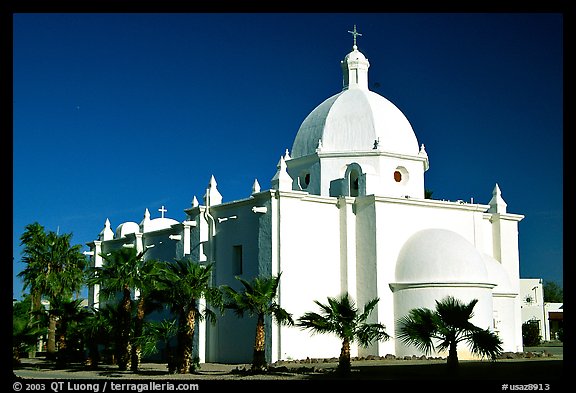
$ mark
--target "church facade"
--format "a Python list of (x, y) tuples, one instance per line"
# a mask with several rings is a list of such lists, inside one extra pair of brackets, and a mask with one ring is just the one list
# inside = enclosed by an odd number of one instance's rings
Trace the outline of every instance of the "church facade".
[[(351, 356), (381, 355), (422, 355), (419, 350), (394, 339), (397, 320), (416, 307), (434, 308), (436, 301), (450, 294), (465, 302), (478, 299), (472, 323), (496, 332), (503, 342), (503, 351), (522, 352), (518, 235), (518, 224), (524, 216), (509, 213), (497, 183), (487, 204), (459, 201), (444, 201), (425, 198), (424, 174), (429, 168), (428, 156), (423, 144), (419, 144), (409, 121), (393, 103), (368, 88), (369, 60), (358, 50), (355, 40), (352, 50), (342, 61), (343, 89), (317, 106), (302, 122), (291, 149), (280, 157), (270, 189), (262, 190), (257, 180), (245, 199), (224, 203), (213, 175), (210, 179), (201, 205), (194, 196), (193, 205), (185, 210), (186, 220), (180, 222), (166, 217), (152, 218), (147, 209), (142, 221), (121, 223), (114, 232), (108, 220), (97, 239), (89, 244), (92, 266), (102, 265), (101, 254), (120, 247), (135, 247), (139, 252), (148, 249), (144, 257), (168, 261), (187, 257), (200, 263), (214, 263), (213, 286), (228, 285), (240, 289), (236, 276), (249, 280), (256, 276), (282, 273), (278, 296), (280, 305), (296, 318), (309, 311), (319, 311), (315, 303), (347, 291), (360, 307), (377, 296), (379, 301), (370, 321), (383, 323), (392, 339), (375, 343), (368, 348), (352, 347)], [(256, 321), (226, 313), (214, 324), (200, 322), (197, 331), (197, 350), (201, 362), (247, 363), (251, 361)], [(335, 336), (313, 335), (296, 327), (280, 326), (267, 319), (267, 361), (338, 357), (341, 343)], [(89, 289), (90, 304), (98, 306), (99, 301), (97, 286)], [(459, 354), (463, 359), (471, 356), (466, 346), (460, 345)]]

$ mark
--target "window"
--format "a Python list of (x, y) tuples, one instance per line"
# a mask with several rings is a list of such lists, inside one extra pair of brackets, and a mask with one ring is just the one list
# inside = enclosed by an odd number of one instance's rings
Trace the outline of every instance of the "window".
[(300, 185), (301, 189), (307, 189), (310, 183), (310, 181), (311, 177), (309, 172), (305, 171), (302, 171), (300, 175), (298, 180)]
[(397, 166), (393, 173), (393, 178), (395, 182), (403, 185), (407, 183), (409, 179), (409, 174), (407, 169), (406, 168), (402, 166)]
[(232, 274), (235, 275), (241, 275), (243, 272), (243, 264), (242, 245), (234, 245), (233, 247), (232, 264), (233, 262), (232, 269)]
[(359, 176), (358, 171), (354, 170), (352, 170), (349, 175), (349, 179), (350, 185), (349, 183), (350, 195), (352, 197), (357, 197), (359, 194)]

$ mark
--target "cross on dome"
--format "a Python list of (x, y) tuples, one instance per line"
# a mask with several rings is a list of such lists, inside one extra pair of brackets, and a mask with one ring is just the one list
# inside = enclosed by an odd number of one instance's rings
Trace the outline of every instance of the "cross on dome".
[(157, 210), (160, 212), (161, 212), (161, 218), (164, 218), (164, 213), (167, 212), (167, 208), (166, 210), (163, 204), (160, 209)]
[(362, 36), (362, 34), (358, 32), (357, 33), (356, 25), (354, 25), (354, 29), (353, 31), (349, 31), (347, 32), (353, 35), (353, 49), (356, 50), (357, 48), (357, 36)]

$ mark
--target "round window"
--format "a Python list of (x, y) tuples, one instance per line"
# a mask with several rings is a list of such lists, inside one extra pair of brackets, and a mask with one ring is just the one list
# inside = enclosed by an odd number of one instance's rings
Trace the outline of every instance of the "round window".
[(401, 182), (402, 180), (402, 175), (400, 171), (396, 170), (394, 173), (394, 180), (397, 182)]

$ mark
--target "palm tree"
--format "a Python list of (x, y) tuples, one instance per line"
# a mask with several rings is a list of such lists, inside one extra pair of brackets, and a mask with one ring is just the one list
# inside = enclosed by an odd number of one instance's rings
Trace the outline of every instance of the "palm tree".
[(177, 372), (183, 374), (195, 372), (196, 364), (193, 360), (193, 345), (196, 321), (200, 321), (205, 318), (215, 324), (216, 318), (215, 312), (206, 307), (201, 311), (200, 306), (201, 299), (205, 299), (207, 303), (221, 309), (222, 299), (221, 292), (216, 288), (211, 286), (213, 264), (203, 265), (186, 258), (171, 262), (166, 262), (162, 270), (163, 275), (161, 280), (162, 284), (159, 297), (164, 299), (170, 306), (171, 311), (178, 316), (177, 350), (175, 359)]
[[(52, 303), (71, 297), (73, 293), (78, 292), (84, 281), (84, 274), (87, 263), (85, 256), (81, 252), (81, 245), (71, 245), (72, 233), (60, 235), (54, 232), (45, 233), (44, 228), (36, 223), (27, 226), (21, 240), (24, 247), (23, 260), (28, 266), (17, 275), (23, 279), (24, 288), (30, 288), (33, 299), (32, 312), (39, 309), (38, 302), (44, 295)], [(56, 349), (56, 331), (57, 317), (50, 308), (48, 312), (49, 316), (48, 337), (47, 349), (49, 357), (55, 357)]]
[(22, 261), (28, 266), (16, 276), (23, 279), (23, 290), (30, 288), (31, 306), (31, 312), (39, 311), (41, 307), (42, 286), (44, 282), (43, 277), (43, 263), (45, 236), (44, 227), (37, 222), (35, 222), (26, 226), (24, 231), (20, 238), (23, 248), (22, 252), (23, 256)]
[(352, 342), (356, 342), (362, 346), (367, 347), (374, 341), (385, 341), (391, 337), (385, 332), (385, 326), (379, 323), (368, 323), (366, 322), (370, 314), (380, 299), (376, 298), (366, 304), (361, 314), (347, 292), (338, 297), (327, 297), (328, 303), (324, 304), (318, 301), (314, 301), (321, 309), (323, 313), (308, 312), (298, 319), (297, 325), (303, 329), (309, 329), (314, 333), (326, 333), (335, 334), (342, 340), (342, 344), (337, 371), (343, 375), (347, 375), (351, 372), (350, 345)]
[(17, 302), (13, 305), (13, 310), (12, 314), (13, 320), (13, 366), (16, 367), (20, 365), (20, 356), (21, 352), (34, 350), (36, 345), (38, 336), (45, 333), (46, 329), (41, 327), (40, 319), (30, 318), (31, 296), (27, 295), (24, 300)]
[(156, 321), (151, 322), (146, 325), (147, 335), (151, 336), (156, 341), (152, 352), (157, 352), (158, 350), (157, 344), (159, 340), (164, 346), (164, 353), (170, 375), (176, 371), (176, 367), (170, 341), (175, 337), (178, 331), (177, 319), (164, 319), (158, 322)]
[(267, 367), (265, 352), (265, 316), (272, 316), (278, 324), (294, 325), (292, 315), (282, 308), (277, 302), (277, 293), (281, 272), (277, 276), (267, 277), (257, 277), (249, 282), (237, 276), (236, 278), (244, 286), (243, 291), (238, 292), (229, 286), (223, 286), (222, 289), (227, 297), (225, 308), (232, 309), (239, 317), (243, 317), (245, 313), (257, 317), (255, 340), (251, 370), (254, 372), (266, 371)]
[(99, 346), (103, 346), (105, 355), (111, 355), (110, 359), (105, 359), (111, 364), (116, 364), (115, 354), (116, 352), (115, 348), (116, 340), (112, 339), (122, 329), (120, 308), (112, 304), (108, 303), (98, 308), (92, 308), (88, 317), (81, 322), (81, 330), (84, 336), (88, 352), (88, 357), (85, 364), (90, 368), (94, 369), (98, 368), (101, 358)]
[(466, 342), (473, 353), (482, 357), (488, 357), (494, 360), (502, 351), (502, 342), (496, 334), (487, 329), (483, 329), (472, 324), (470, 320), (473, 316), (473, 309), (479, 300), (475, 299), (466, 304), (450, 295), (440, 301), (436, 300), (435, 310), (424, 308), (417, 308), (410, 310), (409, 314), (399, 319), (397, 323), (397, 336), (403, 343), (413, 345), (426, 354), (436, 350), (443, 351), (448, 350), (447, 364), (450, 369), (456, 369), (458, 365), (457, 345), (461, 342)]
[(51, 305), (51, 314), (57, 318), (58, 322), (57, 332), (58, 350), (57, 362), (59, 366), (65, 366), (69, 360), (71, 355), (69, 345), (68, 347), (69, 331), (70, 325), (73, 323), (80, 323), (85, 318), (89, 316), (88, 312), (82, 307), (82, 299), (56, 299)]
[(160, 263), (156, 260), (145, 260), (140, 259), (137, 268), (137, 272), (138, 276), (135, 281), (139, 281), (137, 286), (139, 290), (139, 295), (136, 307), (136, 313), (134, 323), (133, 339), (131, 345), (131, 370), (135, 372), (138, 371), (140, 360), (142, 353), (143, 333), (144, 319), (146, 314), (153, 310), (162, 307), (153, 301), (149, 301), (149, 295), (158, 289), (158, 282), (160, 271)]
[(138, 288), (143, 287), (145, 280), (142, 273), (142, 269), (143, 263), (142, 259), (144, 252), (139, 253), (133, 248), (126, 248), (124, 247), (101, 255), (104, 261), (101, 267), (93, 267), (90, 272), (90, 276), (88, 280), (89, 285), (99, 284), (101, 286), (100, 295), (103, 299), (109, 299), (115, 297), (120, 293), (121, 299), (119, 304), (120, 320), (120, 329), (117, 333), (116, 340), (117, 362), (120, 370), (127, 370), (131, 359), (132, 301), (132, 290)]

